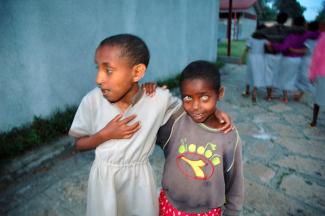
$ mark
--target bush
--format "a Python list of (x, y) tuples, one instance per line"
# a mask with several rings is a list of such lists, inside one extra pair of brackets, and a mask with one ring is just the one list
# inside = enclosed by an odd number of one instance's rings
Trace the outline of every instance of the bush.
[(0, 158), (3, 159), (12, 157), (23, 153), (29, 150), (46, 144), (52, 141), (61, 136), (67, 135), (68, 131), (70, 127), (76, 111), (77, 107), (76, 106), (67, 107), (64, 111), (56, 111), (47, 119), (40, 117), (34, 117), (33, 121), (29, 124), (24, 125), (20, 127), (16, 127), (11, 130), (7, 132), (0, 133)]

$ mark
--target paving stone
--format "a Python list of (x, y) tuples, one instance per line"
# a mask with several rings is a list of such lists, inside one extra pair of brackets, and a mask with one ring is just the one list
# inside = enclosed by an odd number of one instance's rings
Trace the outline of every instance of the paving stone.
[(269, 188), (246, 179), (245, 182), (245, 205), (255, 210), (261, 214), (266, 216), (281, 215), (321, 215), (312, 208), (303, 204), (302, 202), (295, 200), (278, 191)]
[(26, 202), (24, 205), (18, 207), (11, 211), (6, 215), (11, 216), (15, 216), (19, 215), (20, 216), (62, 216), (73, 216), (73, 214), (68, 209), (60, 208), (55, 202), (51, 202), (51, 206), (47, 207), (50, 203), (48, 201), (50, 200), (45, 196), (41, 194), (35, 198)]
[(292, 127), (291, 125), (285, 124), (281, 123), (283, 124), (278, 123), (272, 124), (270, 122), (269, 126), (274, 132), (277, 136), (288, 137), (301, 138), (305, 136), (299, 131)]
[(282, 158), (275, 162), (275, 164), (279, 165), (279, 166), (292, 169), (297, 171), (298, 172), (313, 176), (319, 178), (324, 177), (325, 175), (325, 162), (307, 158), (306, 157), (294, 156), (289, 155), (289, 156)]
[(289, 150), (289, 152), (291, 152), (297, 154), (315, 158), (325, 160), (325, 154), (324, 143), (323, 143), (319, 141), (311, 141), (304, 138), (290, 138), (290, 139), (282, 137), (278, 137), (273, 141), (283, 146)]
[(320, 127), (313, 128), (306, 126), (303, 130), (303, 132), (308, 138), (318, 140), (324, 141), (325, 144), (325, 132), (324, 128), (318, 128)]
[(277, 148), (272, 142), (258, 139), (255, 138), (253, 144), (248, 146), (249, 156), (250, 154), (251, 159), (256, 159), (256, 158), (265, 160), (266, 161), (274, 160), (272, 159), (277, 155), (279, 150)]
[(274, 177), (275, 173), (272, 169), (262, 164), (258, 163), (246, 163), (244, 166), (244, 170), (245, 176), (255, 177), (258, 178), (261, 182), (266, 183), (267, 183)]
[(285, 194), (287, 194), (300, 200), (303, 202), (307, 203), (311, 206), (316, 209), (320, 209), (324, 214), (325, 212), (325, 188), (320, 186), (313, 182), (304, 180), (303, 178), (295, 175), (291, 175), (284, 177), (284, 178), (280, 186), (281, 189), (287, 193)]
[(297, 113), (288, 113), (284, 115), (283, 116), (283, 117), (286, 121), (291, 123), (294, 124), (299, 125), (303, 125), (301, 126), (306, 125), (307, 127), (306, 117), (302, 115), (297, 115)]
[(291, 109), (289, 106), (282, 104), (277, 104), (272, 106), (271, 107), (270, 105), (269, 110), (274, 112), (277, 113), (282, 113), (290, 111), (292, 111), (292, 107)]
[(280, 119), (279, 115), (276, 114), (271, 112), (265, 112), (267, 113), (263, 113), (255, 115), (254, 114), (253, 121), (257, 123), (272, 122), (272, 123), (274, 122), (278, 122)]
[(257, 126), (251, 124), (245, 123), (240, 123), (236, 124), (237, 129), (240, 135), (251, 135), (259, 133), (259, 130)]

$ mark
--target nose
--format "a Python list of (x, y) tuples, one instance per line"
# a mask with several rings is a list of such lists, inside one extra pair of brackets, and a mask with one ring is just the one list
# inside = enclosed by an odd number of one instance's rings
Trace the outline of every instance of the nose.
[(102, 72), (98, 69), (97, 73), (96, 80), (97, 85), (101, 85), (104, 81), (104, 77)]
[(199, 106), (199, 102), (196, 100), (194, 100), (192, 106), (193, 110), (198, 110)]

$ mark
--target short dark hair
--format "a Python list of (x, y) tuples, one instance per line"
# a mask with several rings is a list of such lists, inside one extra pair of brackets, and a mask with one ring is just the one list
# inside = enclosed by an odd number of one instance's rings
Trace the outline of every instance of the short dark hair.
[(296, 16), (293, 20), (293, 25), (298, 26), (304, 26), (305, 22), (305, 20), (304, 16)]
[(279, 24), (283, 24), (287, 21), (288, 17), (288, 14), (284, 12), (279, 12), (277, 16), (276, 20)]
[(111, 36), (107, 38), (100, 42), (99, 47), (106, 45), (111, 46), (117, 46), (121, 48), (121, 57), (127, 57), (129, 60), (132, 66), (134, 65), (141, 64), (145, 64), (145, 66), (148, 66), (150, 58), (150, 55), (149, 50), (147, 46), (143, 40), (137, 36), (129, 34), (119, 34), (117, 35)]
[(201, 79), (204, 80), (209, 83), (214, 90), (218, 91), (220, 88), (220, 76), (218, 68), (216, 64), (203, 60), (197, 60), (199, 61), (194, 61), (189, 64), (185, 68), (182, 72), (180, 78), (180, 87), (184, 81), (187, 80)]
[(309, 23), (308, 24), (308, 30), (312, 31), (316, 31), (319, 30), (319, 22), (317, 21), (313, 21)]

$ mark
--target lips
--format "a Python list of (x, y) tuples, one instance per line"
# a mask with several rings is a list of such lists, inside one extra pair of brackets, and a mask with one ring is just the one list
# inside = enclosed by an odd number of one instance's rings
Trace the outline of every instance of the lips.
[(101, 89), (103, 96), (105, 96), (109, 94), (110, 90), (106, 89)]
[(197, 121), (203, 120), (204, 119), (204, 115), (203, 114), (199, 114), (195, 113), (191, 115), (193, 119), (195, 119)]

